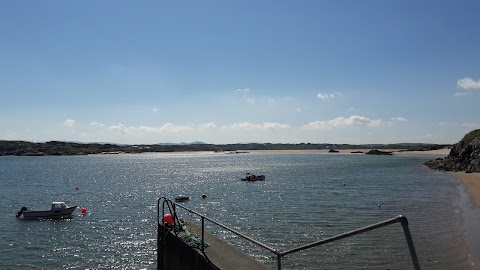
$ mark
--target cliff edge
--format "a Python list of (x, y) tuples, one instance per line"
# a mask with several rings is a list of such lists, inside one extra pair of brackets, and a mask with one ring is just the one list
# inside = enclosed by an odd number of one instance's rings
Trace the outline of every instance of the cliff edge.
[(480, 172), (480, 128), (471, 132), (464, 136), (464, 138), (454, 145), (447, 157), (425, 162), (424, 164), (429, 167), (436, 170), (449, 171), (455, 171), (476, 172)]

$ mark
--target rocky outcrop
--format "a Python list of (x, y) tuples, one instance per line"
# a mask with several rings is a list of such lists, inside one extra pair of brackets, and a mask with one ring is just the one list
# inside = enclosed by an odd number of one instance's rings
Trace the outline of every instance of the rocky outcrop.
[(372, 155), (392, 155), (392, 152), (382, 151), (375, 149), (373, 150), (371, 150), (365, 153), (365, 154)]
[(444, 158), (438, 158), (438, 159), (426, 162), (425, 165), (433, 169), (445, 171), (455, 171), (476, 172), (480, 172), (480, 129), (471, 132), (466, 135), (463, 139), (453, 146), (448, 156)]

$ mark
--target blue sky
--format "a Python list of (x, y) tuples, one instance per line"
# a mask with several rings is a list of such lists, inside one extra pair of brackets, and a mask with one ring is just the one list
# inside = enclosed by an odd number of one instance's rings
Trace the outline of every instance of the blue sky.
[(32, 1), (0, 1), (0, 140), (46, 141), (50, 140), (139, 144), (200, 141), (219, 144), (253, 142), (292, 143), (394, 143), (407, 142), (456, 143), (465, 133), (480, 127), (480, 1), (353, 1), (308, 1), (249, 1), (124, 1), (114, 0), (92, 1)]

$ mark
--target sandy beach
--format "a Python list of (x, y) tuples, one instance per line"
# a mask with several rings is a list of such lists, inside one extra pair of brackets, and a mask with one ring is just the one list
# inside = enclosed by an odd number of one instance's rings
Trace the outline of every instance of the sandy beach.
[(453, 174), (459, 178), (463, 183), (467, 192), (468, 193), (473, 205), (478, 208), (480, 208), (480, 173), (474, 173), (456, 172), (452, 172), (452, 175)]
[[(329, 153), (329, 149), (323, 149), (321, 150), (245, 150), (245, 152), (259, 153), (272, 154), (337, 154), (335, 153)], [(450, 153), (450, 149), (442, 149), (427, 151), (402, 151), (399, 149), (379, 149), (382, 151), (391, 152), (395, 155), (433, 155), (446, 156)], [(357, 153), (351, 153), (354, 152), (361, 152), (365, 153), (373, 149), (337, 149), (338, 153), (345, 154), (359, 154)]]
[(480, 239), (480, 221), (479, 217), (480, 203), (480, 173), (450, 172), (454, 175), (463, 183), (465, 190), (468, 194), (472, 207), (465, 205), (463, 210), (464, 212), (465, 226), (466, 240), (468, 247), (468, 257), (470, 258), (471, 264), (479, 269), (480, 265), (480, 241), (477, 240)]

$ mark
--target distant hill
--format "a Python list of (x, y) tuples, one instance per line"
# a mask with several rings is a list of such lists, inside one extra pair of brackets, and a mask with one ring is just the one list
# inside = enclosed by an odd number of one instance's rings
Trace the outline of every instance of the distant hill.
[(447, 171), (457, 171), (476, 172), (480, 172), (480, 128), (465, 135), (458, 143), (454, 144), (448, 156), (444, 158), (440, 158), (435, 160), (426, 162), (425, 165), (433, 169)]
[(196, 142), (186, 143), (188, 142), (172, 143), (157, 143), (157, 145), (193, 145), (202, 144), (206, 144), (206, 143), (199, 141), (194, 141)]
[(166, 152), (207, 151), (213, 151), (217, 152), (226, 151), (270, 150), (318, 150), (341, 149), (363, 149), (367, 148), (374, 149), (389, 149), (426, 151), (449, 147), (451, 145), (435, 145), (413, 144), (408, 146), (397, 144), (369, 144), (361, 145), (339, 144), (331, 144), (327, 143), (321, 144), (304, 143), (296, 144), (249, 143), (245, 144), (208, 144), (200, 141), (196, 141), (191, 143), (171, 143), (144, 145), (143, 144), (133, 145), (127, 145), (108, 143), (85, 143), (71, 142), (53, 141), (41, 143), (36, 143), (21, 141), (0, 141), (0, 156), (10, 155), (21, 156), (67, 155), (75, 155), (127, 153)]

